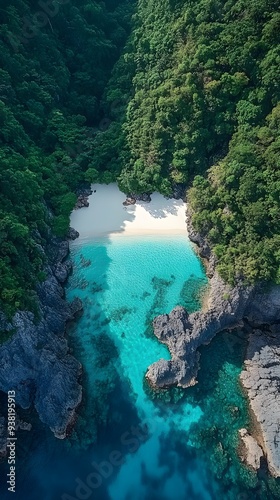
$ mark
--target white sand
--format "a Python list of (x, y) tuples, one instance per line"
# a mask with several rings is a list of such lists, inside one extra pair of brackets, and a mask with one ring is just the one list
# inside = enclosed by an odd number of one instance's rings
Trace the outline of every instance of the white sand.
[(93, 193), (89, 198), (89, 207), (72, 211), (70, 225), (77, 230), (81, 234), (79, 240), (97, 238), (101, 236), (107, 236), (122, 235), (127, 236), (131, 235), (148, 234), (154, 235), (161, 234), (186, 234), (187, 230), (185, 219), (185, 204), (182, 200), (166, 199), (158, 193), (154, 193), (151, 197), (152, 199), (150, 203), (138, 202), (134, 205), (126, 207), (122, 206), (126, 198), (124, 194), (120, 192), (116, 184), (104, 185), (96, 184), (92, 185)]

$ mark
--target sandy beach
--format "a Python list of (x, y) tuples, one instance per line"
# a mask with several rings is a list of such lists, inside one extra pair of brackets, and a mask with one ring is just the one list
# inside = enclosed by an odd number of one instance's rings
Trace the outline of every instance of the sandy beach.
[(156, 235), (163, 234), (187, 234), (187, 229), (185, 219), (185, 213), (186, 205), (182, 200), (168, 199), (158, 193), (151, 194), (152, 199), (150, 203), (142, 202), (138, 202), (134, 205), (124, 207), (123, 203), (127, 197), (118, 189), (117, 184), (104, 185), (94, 184), (92, 186), (93, 193), (89, 198), (89, 207), (72, 211), (70, 222), (71, 227), (75, 228), (80, 234), (79, 240), (84, 239), (90, 239), (105, 236), (123, 235), (124, 236), (144, 234)]

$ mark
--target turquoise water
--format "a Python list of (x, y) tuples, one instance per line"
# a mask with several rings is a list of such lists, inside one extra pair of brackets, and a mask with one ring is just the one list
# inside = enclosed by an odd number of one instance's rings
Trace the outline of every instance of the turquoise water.
[[(185, 390), (177, 388), (153, 392), (145, 381), (145, 373), (149, 365), (160, 358), (169, 359), (169, 351), (152, 336), (151, 321), (157, 314), (169, 312), (175, 305), (182, 304), (191, 312), (200, 308), (201, 292), (207, 283), (203, 269), (186, 236), (158, 237), (116, 237), (93, 242), (75, 242), (72, 247), (74, 270), (67, 287), (68, 299), (78, 296), (83, 300), (84, 314), (68, 331), (70, 349), (83, 365), (82, 383), (84, 390), (83, 402), (78, 411), (78, 418), (72, 433), (67, 440), (60, 441), (40, 422), (32, 410), (20, 412), (20, 418), (33, 422), (32, 432), (18, 431), (17, 452), (17, 493), (12, 497), (21, 500), (198, 500), (268, 500), (280, 498), (279, 482), (272, 479), (264, 472), (258, 476), (242, 465), (236, 452), (238, 445), (238, 429), (251, 426), (247, 405), (239, 384), (239, 379), (247, 336), (242, 332), (226, 332), (217, 336), (209, 345), (201, 348), (200, 368), (197, 386)], [(0, 477), (1, 499), (11, 498), (6, 491), (5, 472)]]
[[(184, 432), (187, 437), (191, 424), (198, 422), (202, 415), (202, 409), (197, 405), (192, 405), (186, 402), (175, 408), (167, 408), (163, 416), (153, 401), (147, 396), (144, 379), (145, 372), (150, 364), (161, 358), (170, 359), (168, 349), (154, 338), (151, 327), (152, 318), (161, 313), (170, 311), (176, 304), (187, 305), (189, 310), (196, 310), (199, 306), (198, 291), (206, 282), (203, 268), (194, 253), (186, 237), (177, 235), (172, 237), (115, 237), (109, 242), (105, 240), (81, 246), (73, 246), (72, 257), (76, 264), (76, 270), (69, 284), (68, 297), (78, 295), (86, 305), (84, 315), (73, 334), (80, 353), (83, 357), (83, 363), (89, 388), (109, 380), (114, 383), (112, 376), (112, 365), (119, 378), (126, 381), (129, 393), (127, 394), (140, 420), (140, 426), (147, 428), (148, 435), (143, 443), (138, 442), (139, 448), (127, 456), (115, 479), (109, 486), (109, 494), (112, 499), (145, 498), (149, 491), (143, 479), (143, 466), (148, 476), (152, 473), (153, 480), (160, 484), (156, 491), (160, 498), (172, 498), (175, 481), (178, 498), (184, 498), (187, 482), (192, 486), (194, 493), (202, 498), (210, 499), (207, 489), (191, 469), (181, 476), (177, 467), (171, 475), (167, 465), (162, 462), (161, 452), (162, 442), (175, 430)], [(108, 352), (108, 347), (113, 355), (104, 361), (104, 351)], [(95, 394), (92, 400), (89, 396), (88, 407), (95, 405)], [(127, 435), (127, 440), (136, 438)], [(129, 425), (127, 431), (131, 434)]]

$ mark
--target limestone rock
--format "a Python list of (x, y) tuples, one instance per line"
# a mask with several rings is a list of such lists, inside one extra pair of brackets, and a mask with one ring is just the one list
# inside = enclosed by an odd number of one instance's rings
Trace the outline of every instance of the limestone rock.
[[(85, 184), (80, 185), (80, 186), (76, 191), (77, 196), (81, 196), (82, 195), (88, 197), (93, 193), (93, 191), (91, 187), (90, 184), (85, 183)], [(96, 190), (94, 191), (95, 193), (96, 191)]]
[(90, 186), (90, 185), (85, 184), (83, 185), (82, 185), (76, 190), (77, 198), (76, 204), (74, 208), (74, 209), (78, 209), (89, 206), (88, 198), (93, 192)]
[[(172, 358), (168, 366), (168, 377), (164, 378), (165, 382), (169, 381), (169, 385), (178, 385), (183, 387), (187, 387), (194, 384), (196, 375), (199, 367), (198, 364), (199, 358), (197, 350), (200, 345), (209, 343), (218, 332), (228, 328), (233, 328), (240, 325), (249, 299), (254, 289), (240, 285), (234, 288), (230, 288), (216, 273), (211, 280), (208, 302), (208, 310), (205, 312), (200, 311), (190, 315), (181, 307), (177, 307), (168, 315), (163, 315), (156, 318), (153, 323), (154, 333), (159, 340), (168, 346)], [(159, 371), (157, 368), (157, 362), (150, 366), (146, 375), (151, 384), (157, 386), (159, 382), (163, 380), (162, 375), (162, 359)]]
[(72, 272), (73, 266), (71, 261), (65, 261), (67, 262), (59, 263), (58, 263), (54, 270), (54, 274), (57, 279), (60, 283), (65, 283), (67, 280), (71, 272)]
[(0, 391), (16, 390), (16, 404), (24, 408), (35, 407), (41, 420), (49, 426), (56, 436), (62, 438), (66, 436), (67, 430), (72, 423), (75, 416), (75, 410), (82, 400), (82, 388), (79, 382), (81, 371), (81, 365), (75, 358), (68, 353), (68, 346), (64, 335), (66, 323), (74, 318), (82, 309), (81, 301), (77, 299), (70, 304), (64, 300), (64, 290), (58, 281), (63, 281), (70, 268), (70, 264), (62, 263), (69, 253), (69, 243), (53, 239), (48, 259), (54, 264), (46, 268), (47, 277), (44, 282), (38, 285), (37, 292), (39, 303), (40, 320), (36, 321), (32, 313), (24, 311), (18, 311), (10, 323), (5, 320), (4, 316), (0, 314), (0, 328), (7, 330), (12, 329), (16, 331), (11, 338), (0, 347)]
[(255, 294), (251, 304), (247, 312), (247, 316), (250, 322), (256, 325), (261, 325), (267, 323), (273, 323), (280, 320), (280, 286), (273, 286), (268, 288), (259, 284), (256, 288)]
[(242, 372), (240, 377), (243, 385), (248, 392), (251, 407), (260, 426), (262, 433), (265, 453), (267, 457), (269, 470), (273, 476), (280, 477), (280, 325), (279, 328), (279, 333), (276, 338), (266, 334), (259, 330), (254, 331), (249, 337), (249, 341), (245, 363), (245, 368)]
[(71, 240), (75, 240), (75, 239), (79, 238), (79, 232), (73, 228), (71, 226), (68, 231), (67, 237)]
[(76, 296), (70, 304), (70, 309), (72, 318), (70, 319), (74, 319), (79, 316), (83, 311), (83, 304), (80, 298), (77, 297)]
[(172, 187), (172, 198), (176, 199), (177, 200), (182, 199), (184, 202), (186, 195), (186, 185), (184, 184), (175, 183)]
[(260, 461), (264, 455), (262, 449), (259, 445), (254, 437), (250, 435), (246, 429), (240, 429), (239, 432), (240, 438), (244, 446), (244, 454), (241, 455), (246, 464), (251, 467), (255, 470), (259, 469), (261, 464)]
[(82, 208), (87, 207), (89, 206), (88, 197), (87, 195), (82, 194), (80, 195), (79, 195), (74, 208), (76, 210)]
[(136, 199), (132, 197), (127, 197), (125, 201), (123, 203), (124, 206), (128, 206), (136, 204)]
[(139, 194), (131, 193), (127, 195), (129, 197), (136, 200), (137, 201), (143, 201), (149, 203), (151, 201), (151, 197), (150, 194), (146, 193)]

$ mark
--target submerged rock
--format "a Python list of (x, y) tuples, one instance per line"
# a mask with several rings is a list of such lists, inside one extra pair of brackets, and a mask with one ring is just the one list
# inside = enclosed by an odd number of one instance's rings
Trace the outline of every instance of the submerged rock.
[(280, 325), (278, 325), (278, 336), (272, 336), (259, 330), (253, 332), (249, 337), (249, 342), (245, 362), (245, 367), (240, 376), (242, 384), (248, 392), (251, 407), (262, 432), (262, 439), (265, 452), (267, 457), (269, 470), (272, 475), (276, 477), (280, 477)]

